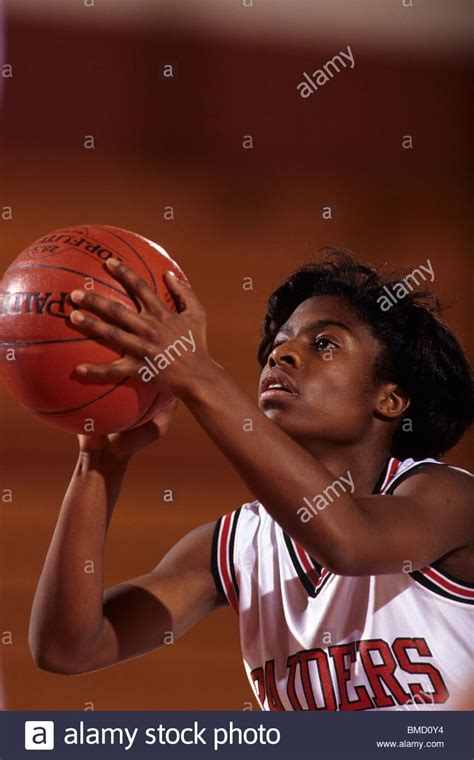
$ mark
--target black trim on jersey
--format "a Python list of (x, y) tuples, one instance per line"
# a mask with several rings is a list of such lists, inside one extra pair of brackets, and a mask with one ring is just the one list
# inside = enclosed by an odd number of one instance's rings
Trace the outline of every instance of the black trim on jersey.
[(306, 573), (302, 567), (300, 563), (296, 554), (290, 538), (284, 531), (283, 533), (284, 539), (289, 553), (297, 573), (303, 585), (309, 596), (314, 598), (316, 595), (315, 587), (308, 578)]
[[(211, 556), (211, 569), (217, 590), (221, 593), (228, 603), (227, 594), (222, 583), (219, 571), (218, 552), (218, 548), (219, 538), (222, 526), (223, 520), (226, 515), (222, 515), (216, 522), (212, 541)], [(231, 574), (232, 581), (237, 600), (239, 599), (239, 589), (235, 571), (233, 558), (237, 523), (240, 516), (242, 507), (239, 507), (235, 512), (232, 526), (229, 538), (228, 551), (228, 558)]]
[(390, 456), (386, 461), (379, 476), (373, 489), (372, 494), (374, 495), (379, 493), (383, 484), (388, 473), (389, 469), (392, 459)]
[(239, 601), (239, 589), (238, 585), (235, 571), (233, 557), (234, 559), (234, 548), (236, 532), (237, 525), (240, 515), (241, 511), (241, 507), (234, 511), (235, 513), (233, 523), (229, 540), (229, 564), (231, 572), (231, 576), (235, 591), (237, 599)]
[(211, 568), (217, 590), (222, 594), (224, 598), (228, 601), (223, 585), (221, 581), (218, 566), (218, 541), (223, 518), (221, 515), (216, 522), (212, 541), (211, 558)]
[[(291, 559), (298, 576), (309, 596), (316, 598), (326, 585), (332, 574), (328, 573), (325, 577), (321, 585), (317, 586), (311, 582), (308, 576), (308, 572), (302, 564), (296, 552), (291, 538), (283, 531), (282, 533)], [(323, 567), (318, 563), (306, 552), (306, 554), (313, 565), (320, 577)]]
[[(474, 599), (462, 598), (462, 596), (458, 596), (449, 592), (433, 582), (422, 573), (418, 571), (415, 571), (409, 574), (414, 580), (432, 592), (452, 601), (464, 603), (465, 604), (474, 605)], [(463, 582), (463, 585), (474, 587), (474, 584), (468, 584)], [(460, 583), (459, 581), (455, 581), (456, 583)]]
[(334, 574), (330, 572), (328, 572), (326, 576), (324, 578), (321, 584), (316, 589), (315, 587), (314, 597), (317, 597), (320, 592), (324, 589), (330, 579)]
[(474, 589), (474, 584), (466, 581), (461, 581), (455, 578), (451, 575), (443, 568), (440, 567), (441, 563), (438, 559), (437, 561), (431, 563), (430, 567), (434, 568), (438, 572), (448, 580), (459, 585), (464, 586), (470, 589)]
[(315, 569), (318, 573), (320, 575), (322, 571), (323, 567), (323, 566), (318, 563), (309, 555), (308, 555), (310, 560), (312, 563)]
[(415, 464), (403, 472), (399, 476), (395, 476), (392, 480), (389, 486), (385, 492), (386, 495), (392, 495), (396, 487), (397, 487), (403, 482), (407, 479), (416, 471), (424, 467), (431, 466), (442, 466), (446, 467), (449, 465), (439, 462), (440, 463), (432, 462), (425, 462), (427, 461)]

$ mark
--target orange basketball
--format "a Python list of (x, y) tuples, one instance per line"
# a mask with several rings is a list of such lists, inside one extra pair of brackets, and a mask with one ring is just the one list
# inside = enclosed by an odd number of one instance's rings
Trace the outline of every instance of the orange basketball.
[(162, 277), (167, 270), (174, 271), (180, 280), (188, 281), (179, 267), (159, 245), (135, 233), (111, 226), (85, 225), (58, 230), (44, 236), (25, 249), (11, 264), (0, 283), (0, 375), (13, 397), (26, 409), (50, 424), (70, 432), (105, 434), (137, 426), (151, 419), (171, 400), (170, 396), (159, 392), (152, 384), (138, 383), (136, 378), (123, 380), (115, 384), (100, 384), (79, 377), (72, 371), (80, 363), (100, 363), (112, 361), (121, 355), (101, 341), (86, 337), (77, 330), (67, 317), (73, 308), (70, 296), (71, 290), (80, 289), (114, 299), (136, 310), (135, 303), (103, 264), (109, 258), (114, 257), (137, 271), (167, 308), (175, 311), (175, 305)]

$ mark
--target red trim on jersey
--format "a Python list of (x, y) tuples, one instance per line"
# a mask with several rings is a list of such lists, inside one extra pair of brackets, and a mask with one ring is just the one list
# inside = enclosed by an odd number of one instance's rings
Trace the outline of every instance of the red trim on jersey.
[(311, 582), (316, 588), (319, 583), (320, 577), (318, 573), (312, 564), (306, 551), (301, 547), (293, 540), (293, 544), (296, 552), (305, 571), (308, 577)]
[(461, 598), (474, 599), (474, 589), (469, 588), (457, 582), (448, 579), (438, 570), (430, 566), (426, 566), (419, 571), (437, 585), (453, 594), (454, 594)]
[(325, 568), (322, 568), (320, 575), (317, 571), (311, 561), (309, 554), (292, 539), (290, 539), (293, 545), (295, 552), (308, 579), (314, 587), (314, 591), (316, 591), (322, 587), (332, 574)]
[(238, 601), (232, 581), (230, 564), (231, 560), (229, 550), (230, 537), (232, 522), (235, 518), (234, 513), (228, 513), (223, 517), (219, 540), (218, 554), (219, 564), (219, 569), (224, 589), (228, 599), (234, 610), (238, 615)]
[(317, 589), (322, 585), (325, 580), (330, 574), (330, 572), (326, 569), (328, 568), (323, 568), (321, 574), (315, 587)]
[(395, 459), (397, 458), (392, 458), (387, 469), (386, 476), (380, 488), (381, 493), (385, 488), (389, 486), (390, 482), (392, 481), (399, 466), (401, 464), (401, 460)]

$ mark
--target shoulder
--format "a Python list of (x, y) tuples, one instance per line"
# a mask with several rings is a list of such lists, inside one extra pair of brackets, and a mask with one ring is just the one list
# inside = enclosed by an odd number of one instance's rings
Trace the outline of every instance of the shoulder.
[(457, 511), (464, 509), (472, 510), (474, 499), (474, 476), (467, 471), (449, 464), (430, 459), (424, 460), (407, 460), (400, 465), (387, 491), (398, 496), (407, 496), (429, 501), (433, 507), (437, 505), (453, 508)]

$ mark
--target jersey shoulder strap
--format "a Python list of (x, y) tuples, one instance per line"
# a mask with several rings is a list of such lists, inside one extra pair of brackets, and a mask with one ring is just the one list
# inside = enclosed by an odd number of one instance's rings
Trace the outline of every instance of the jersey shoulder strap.
[(444, 463), (432, 458), (427, 458), (416, 460), (412, 458), (408, 458), (402, 461), (393, 457), (389, 459), (379, 482), (374, 490), (374, 493), (382, 493), (388, 495), (392, 495), (396, 487), (418, 470), (426, 465), (436, 465), (444, 467), (449, 466)]
[(211, 566), (216, 586), (219, 592), (225, 596), (228, 602), (237, 614), (239, 609), (239, 569), (237, 559), (240, 554), (240, 543), (243, 539), (247, 543), (252, 542), (259, 525), (261, 504), (257, 501), (246, 503), (237, 509), (225, 514), (218, 519), (215, 526), (212, 544)]

